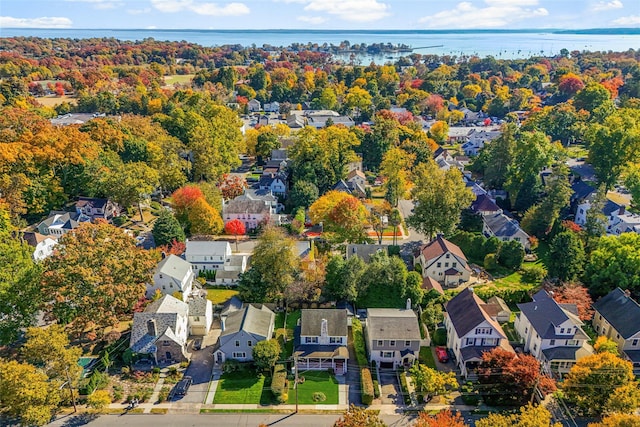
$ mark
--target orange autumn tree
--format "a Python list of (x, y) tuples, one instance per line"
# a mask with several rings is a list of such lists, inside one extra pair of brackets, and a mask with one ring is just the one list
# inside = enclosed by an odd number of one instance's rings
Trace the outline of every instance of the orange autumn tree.
[(196, 185), (187, 185), (178, 189), (172, 194), (173, 204), (178, 221), (192, 234), (203, 234), (208, 235), (217, 234), (221, 232), (223, 228), (223, 223), (219, 211), (210, 205), (206, 200), (201, 188)]
[(430, 415), (424, 411), (420, 413), (413, 427), (468, 427), (468, 425), (464, 423), (464, 420), (460, 414), (461, 413), (453, 413), (449, 410), (444, 410), (435, 415)]
[(366, 222), (367, 214), (366, 208), (358, 199), (351, 195), (343, 192), (335, 191), (329, 191), (310, 206), (309, 211), (309, 215), (314, 224), (323, 223), (327, 238), (331, 241), (337, 243), (347, 242), (360, 243), (367, 241), (368, 239), (364, 226)]

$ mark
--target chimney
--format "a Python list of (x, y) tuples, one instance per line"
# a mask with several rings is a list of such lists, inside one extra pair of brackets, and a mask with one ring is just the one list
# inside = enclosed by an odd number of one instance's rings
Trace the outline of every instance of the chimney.
[(147, 321), (147, 325), (148, 333), (149, 335), (154, 337), (157, 336), (157, 332), (156, 321), (155, 319), (150, 319)]
[(628, 298), (630, 298), (631, 294), (630, 290), (626, 289), (625, 291), (624, 289), (624, 295)]
[(624, 205), (620, 206), (618, 215), (619, 214), (620, 215), (624, 215), (625, 211), (625, 207)]
[(327, 337), (328, 335), (328, 323), (326, 319), (322, 319), (321, 322), (321, 337)]
[(407, 310), (411, 310), (412, 307), (411, 300), (410, 298), (407, 298), (406, 303), (406, 308)]
[(165, 259), (167, 255), (166, 254), (163, 250), (161, 253), (161, 259)]

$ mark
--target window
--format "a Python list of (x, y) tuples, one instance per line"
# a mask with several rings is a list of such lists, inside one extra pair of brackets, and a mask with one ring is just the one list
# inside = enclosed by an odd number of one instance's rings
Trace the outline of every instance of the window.
[(637, 346), (638, 344), (639, 339), (638, 341), (638, 339), (634, 339), (632, 342), (632, 346)]
[(383, 342), (382, 340), (378, 340), (377, 343), (378, 346), (383, 346)]
[(600, 315), (598, 316), (599, 320), (602, 320), (602, 315)]
[(163, 340), (162, 345), (164, 346), (168, 346), (170, 345), (170, 341), (166, 340)]
[(410, 347), (411, 345), (411, 341), (407, 341), (409, 340), (405, 341), (405, 347)]
[(466, 341), (466, 345), (473, 345), (475, 341), (473, 338), (467, 338)]
[(525, 334), (529, 333), (528, 332), (528, 327), (526, 327), (525, 330)]
[(445, 257), (447, 259), (451, 258), (450, 257), (450, 255), (448, 252)]
[(381, 352), (383, 353), (382, 357), (387, 358), (392, 358), (394, 353), (392, 352)]
[(240, 341), (236, 340), (235, 342), (235, 346), (238, 347), (240, 346)]
[(437, 268), (440, 268), (441, 267), (441, 263), (439, 261), (437, 264)]
[(252, 347), (252, 342), (250, 339), (248, 342), (247, 340), (247, 345), (248, 347)]
[(550, 345), (553, 345), (551, 346), (555, 345), (555, 340), (553, 339), (551, 340), (550, 341)]
[(318, 343), (318, 337), (305, 337), (305, 343), (307, 344)]
[(445, 266), (446, 268), (449, 267), (449, 263), (447, 262), (445, 262)]
[(160, 279), (163, 279), (163, 275), (161, 273), (159, 276)]
[(578, 340), (566, 340), (566, 345), (569, 346), (577, 346), (579, 344)]
[(194, 321), (199, 322), (200, 320), (199, 316), (194, 316)]
[(478, 335), (490, 335), (492, 332), (491, 328), (476, 328), (475, 333)]
[(246, 358), (246, 353), (244, 352), (233, 352), (232, 354), (234, 359), (242, 359)]
[(620, 337), (620, 335), (618, 334), (616, 334), (616, 339), (619, 339)]
[(455, 262), (453, 262), (452, 265), (453, 268), (456, 268), (457, 267), (457, 263)]
[(496, 346), (499, 344), (499, 340), (496, 338), (483, 338), (481, 344), (483, 346)]
[(342, 337), (330, 337), (330, 339), (329, 339), (331, 344), (341, 344), (342, 342)]
[(533, 349), (534, 352), (537, 351), (537, 344), (534, 344)]
[(389, 345), (391, 346), (395, 346), (395, 342), (396, 344), (395, 340), (390, 340)]
[(562, 328), (561, 327), (560, 334), (564, 334), (565, 330), (566, 329)]

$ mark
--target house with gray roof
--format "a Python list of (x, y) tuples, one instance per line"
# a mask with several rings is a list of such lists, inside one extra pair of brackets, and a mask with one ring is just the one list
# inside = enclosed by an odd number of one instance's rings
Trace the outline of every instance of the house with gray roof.
[(476, 200), (472, 203), (471, 208), (472, 211), (480, 215), (494, 215), (503, 213), (503, 211), (488, 195), (484, 194), (476, 195)]
[(233, 285), (237, 284), (240, 274), (246, 271), (248, 260), (248, 255), (244, 254), (233, 254), (229, 241), (198, 240), (188, 239), (186, 243), (186, 249), (183, 257), (192, 264), (195, 276), (202, 272), (215, 271), (215, 282), (218, 284), (229, 285)]
[[(604, 224), (607, 234), (614, 234), (615, 225), (619, 222), (619, 216), (625, 214), (626, 207), (609, 199), (605, 199), (602, 213), (604, 216)], [(592, 193), (576, 206), (575, 223), (582, 226), (586, 224), (588, 211), (590, 210), (596, 196), (596, 194)]]
[(347, 344), (348, 330), (347, 309), (302, 309), (300, 322), (295, 332), (294, 355), (297, 359), (298, 370), (323, 370), (332, 369), (338, 375), (346, 374), (349, 355)]
[(516, 317), (514, 326), (524, 345), (524, 351), (530, 353), (540, 362), (543, 369), (550, 375), (561, 376), (567, 373), (578, 360), (593, 353), (593, 349), (588, 343), (589, 337), (582, 328), (583, 323), (578, 317), (576, 304), (558, 304), (546, 290), (541, 290), (531, 297), (534, 301), (517, 305), (521, 311)]
[(530, 249), (529, 235), (523, 230), (515, 219), (510, 218), (503, 213), (494, 213), (496, 214), (482, 216), (483, 224), (483, 233), (486, 238), (495, 237), (502, 241), (516, 241), (523, 245), (526, 250)]
[(619, 351), (622, 357), (632, 362), (635, 374), (640, 376), (640, 304), (631, 297), (630, 292), (617, 288), (597, 301), (593, 306), (595, 313), (592, 320), (592, 324), (595, 330), (599, 335), (603, 335), (616, 342)]
[(418, 359), (421, 341), (421, 336), (417, 316), (409, 306), (405, 309), (383, 308), (375, 308), (367, 309), (367, 316), (364, 327), (365, 340), (371, 362), (376, 362), (381, 368), (396, 368), (401, 365), (410, 366)]
[(234, 359), (240, 361), (249, 361), (253, 360), (252, 350), (256, 343), (271, 338), (274, 332), (275, 318), (275, 313), (264, 305), (259, 305), (245, 304), (239, 309), (228, 310), (225, 316), (221, 316), (221, 334), (219, 338), (217, 349), (214, 352), (214, 360), (216, 364), (222, 364), (228, 359)]
[(172, 295), (176, 292), (181, 292), (183, 301), (187, 301), (192, 292), (194, 276), (193, 267), (190, 263), (175, 255), (171, 254), (162, 259), (157, 266), (153, 278), (153, 283), (147, 284), (146, 297), (150, 300), (158, 290), (165, 295)]
[(346, 244), (346, 259), (356, 256), (360, 257), (365, 263), (369, 263), (372, 257), (377, 254), (381, 252), (388, 253), (388, 245), (366, 244)]
[(189, 310), (189, 317), (188, 321), (189, 327), (189, 335), (205, 336), (210, 332), (213, 319), (213, 311), (212, 302), (204, 296), (198, 295), (196, 296), (191, 296), (187, 302)]
[(109, 199), (105, 198), (79, 197), (79, 198), (75, 205), (76, 212), (80, 215), (81, 221), (85, 220), (93, 221), (98, 218), (110, 221), (120, 213), (120, 207)]
[(501, 326), (485, 309), (486, 305), (474, 292), (472, 288), (466, 288), (445, 304), (445, 317), (444, 321), (447, 332), (447, 347), (453, 351), (455, 358), (455, 362), (465, 378), (474, 378), (483, 353), (498, 347), (508, 351), (513, 351)]
[(76, 213), (65, 212), (61, 211), (51, 211), (48, 217), (36, 226), (38, 232), (45, 236), (50, 235), (59, 237), (67, 233), (76, 228), (80, 225), (79, 217), (80, 215)]
[(170, 295), (166, 295), (153, 302), (142, 312), (134, 313), (132, 329), (130, 339), (130, 348), (134, 354), (146, 356), (156, 364), (163, 365), (177, 363), (188, 360), (190, 356), (186, 349), (187, 338), (189, 333), (188, 322), (188, 304)]

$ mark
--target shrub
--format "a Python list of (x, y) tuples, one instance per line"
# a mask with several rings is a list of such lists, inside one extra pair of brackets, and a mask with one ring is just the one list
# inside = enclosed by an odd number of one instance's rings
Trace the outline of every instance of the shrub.
[(463, 401), (466, 405), (476, 406), (479, 402), (479, 396), (477, 391), (474, 387), (472, 382), (468, 382), (460, 387), (461, 392), (461, 397)]
[(278, 403), (285, 403), (288, 399), (287, 369), (284, 364), (276, 364), (274, 368), (271, 384), (271, 391), (274, 397)]
[(234, 359), (227, 359), (224, 364), (223, 366), (223, 370), (225, 373), (229, 373), (241, 370), (241, 364), (238, 360)]
[(111, 403), (111, 397), (110, 393), (106, 390), (99, 390), (90, 395), (87, 399), (87, 405), (95, 409), (103, 409)]
[(320, 392), (314, 392), (312, 396), (313, 401), (316, 402), (322, 402), (326, 401), (326, 396), (324, 393)]
[(113, 218), (112, 221), (115, 226), (119, 227), (125, 224), (129, 219), (127, 216), (123, 214), (119, 216)]
[(524, 265), (521, 269), (522, 274), (522, 278), (525, 282), (532, 283), (539, 283), (545, 278), (547, 274), (547, 270), (543, 266), (539, 265)]
[(356, 356), (357, 361), (360, 366), (365, 366), (368, 364), (366, 354), (366, 349), (364, 340), (363, 336), (362, 325), (359, 319), (354, 318), (352, 324), (352, 330), (354, 345)]
[(185, 361), (182, 361), (179, 366), (181, 366), (179, 367), (185, 369), (189, 366), (190, 362), (189, 360)]
[(155, 374), (160, 374), (160, 369), (159, 367), (155, 367), (152, 369), (152, 373)]
[(375, 398), (379, 398), (380, 396), (380, 391), (379, 384), (378, 380), (373, 380), (373, 386), (374, 396)]
[(389, 246), (388, 247), (388, 255), (391, 256), (400, 256), (400, 246), (396, 245), (391, 245)]
[(410, 404), (411, 402), (410, 394), (409, 394), (407, 382), (406, 374), (403, 370), (399, 375), (400, 377), (400, 383), (405, 404)]
[(362, 403), (365, 405), (371, 405), (373, 401), (375, 395), (374, 388), (374, 384), (372, 379), (371, 372), (369, 368), (363, 367), (360, 372), (361, 386), (362, 387), (361, 396)]
[(497, 267), (497, 263), (496, 254), (494, 253), (489, 253), (491, 254), (487, 254), (484, 258), (484, 268), (487, 270), (492, 270), (496, 268)]
[(115, 385), (113, 388), (112, 399), (113, 402), (118, 402), (122, 400), (123, 396), (123, 390), (122, 386), (118, 385)]
[(158, 397), (158, 403), (161, 403), (167, 400), (170, 392), (170, 387), (166, 386), (164, 386), (160, 391)]
[(447, 340), (446, 329), (442, 328), (438, 328), (433, 335), (433, 343), (438, 346), (441, 346), (446, 345)]
[(80, 394), (90, 395), (96, 390), (100, 390), (106, 388), (109, 383), (109, 378), (107, 374), (99, 371), (94, 371), (90, 377), (79, 386)]

